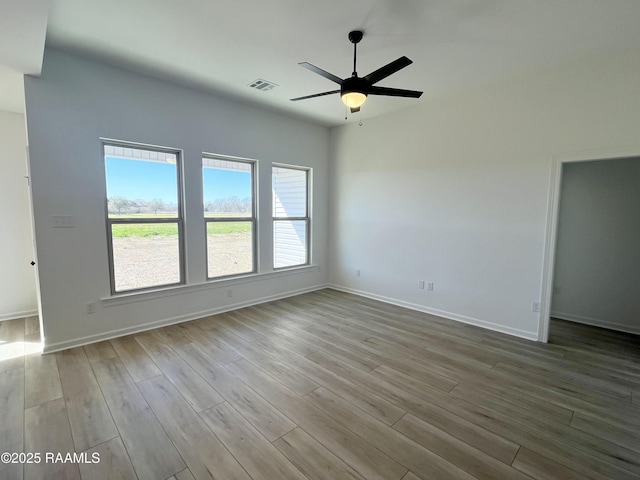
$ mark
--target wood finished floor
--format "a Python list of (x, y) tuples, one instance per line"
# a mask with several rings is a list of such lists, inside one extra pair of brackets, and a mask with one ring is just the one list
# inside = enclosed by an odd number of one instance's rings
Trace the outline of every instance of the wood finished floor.
[[(38, 342), (37, 321), (33, 318), (0, 322), (0, 432), (0, 452), (39, 452), (44, 456), (41, 464), (0, 465), (0, 479), (169, 479), (318, 480), (543, 479), (640, 479), (640, 351), (638, 337), (556, 320), (552, 322), (550, 344), (535, 343), (332, 290), (325, 290), (44, 356), (29, 353), (30, 342)], [(45, 452), (100, 454), (99, 464), (44, 463)]]

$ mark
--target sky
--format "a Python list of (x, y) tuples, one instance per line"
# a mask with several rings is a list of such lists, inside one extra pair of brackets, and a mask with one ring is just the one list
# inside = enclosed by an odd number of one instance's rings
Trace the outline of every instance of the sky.
[[(145, 200), (160, 199), (167, 203), (177, 204), (176, 165), (150, 161), (130, 160), (113, 157), (106, 157), (107, 193), (108, 198), (121, 196), (133, 200)], [(204, 203), (219, 198), (227, 198), (236, 196), (242, 199), (251, 195), (250, 173), (246, 172), (206, 168), (204, 174), (205, 187), (204, 192)]]

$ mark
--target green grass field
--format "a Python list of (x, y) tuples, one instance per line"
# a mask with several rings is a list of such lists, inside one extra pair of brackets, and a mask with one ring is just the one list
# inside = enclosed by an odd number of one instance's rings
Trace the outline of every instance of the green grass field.
[[(113, 236), (117, 238), (120, 237), (148, 237), (178, 235), (178, 229), (176, 224), (152, 223), (146, 224), (114, 224), (112, 227)], [(211, 222), (207, 224), (207, 234), (219, 234), (246, 233), (251, 231), (251, 222)]]

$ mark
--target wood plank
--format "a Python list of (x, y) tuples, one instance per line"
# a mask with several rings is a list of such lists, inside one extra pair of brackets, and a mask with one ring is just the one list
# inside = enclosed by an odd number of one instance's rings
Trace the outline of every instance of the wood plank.
[(264, 437), (226, 402), (201, 413), (200, 415), (215, 434), (223, 443), (249, 474), (253, 480), (269, 480), (273, 479), (292, 480), (306, 480), (305, 476), (290, 462)]
[[(302, 356), (305, 356), (317, 351), (317, 347), (289, 335), (293, 329), (287, 327), (274, 325), (273, 317), (265, 316), (259, 321), (251, 317), (250, 310), (245, 308), (230, 313), (233, 318), (240, 323), (244, 324), (257, 331), (266, 337), (272, 339), (276, 338), (285, 346), (290, 350)], [(258, 308), (251, 311), (260, 311)]]
[(538, 373), (555, 375), (559, 374), (563, 375), (574, 374), (578, 377), (587, 381), (593, 379), (611, 383), (629, 389), (640, 388), (640, 373), (634, 373), (632, 369), (627, 368), (629, 361), (624, 367), (608, 365), (604, 362), (577, 362), (570, 358), (554, 359), (542, 358), (533, 358), (529, 355), (520, 356), (509, 359), (506, 363), (521, 365), (527, 367), (532, 367)]
[(25, 423), (25, 439), (24, 452), (40, 453), (42, 457), (41, 463), (29, 463), (24, 465), (24, 475), (26, 479), (33, 480), (50, 479), (54, 480), (63, 479), (71, 480), (80, 479), (78, 464), (62, 462), (47, 462), (45, 457), (47, 453), (66, 455), (75, 451), (64, 399), (60, 398), (26, 409), (24, 413)]
[(310, 479), (315, 480), (333, 480), (337, 479), (350, 480), (365, 480), (365, 479), (314, 439), (302, 429), (297, 428), (275, 441), (274, 445), (282, 454), (304, 474)]
[(120, 437), (116, 437), (85, 452), (88, 459), (93, 459), (96, 454), (99, 461), (95, 463), (81, 463), (79, 466), (82, 480), (137, 480), (137, 477)]
[(364, 371), (369, 372), (380, 365), (380, 361), (361, 352), (354, 352), (349, 349), (333, 344), (319, 337), (314, 336), (306, 332), (299, 331), (295, 334), (297, 338), (307, 342), (316, 346), (318, 350), (330, 355), (340, 360)]
[[(540, 398), (509, 388), (509, 385), (502, 385), (495, 383), (490, 383), (476, 380), (472, 378), (468, 378), (461, 381), (450, 393), (450, 394), (484, 407), (498, 412), (503, 411), (506, 406), (506, 402), (553, 420), (568, 425), (570, 424), (573, 414), (573, 410), (562, 407)], [(384, 372), (383, 368), (379, 371)]]
[(162, 374), (161, 370), (159, 369), (140, 345), (133, 336), (128, 336), (109, 340), (112, 346), (123, 363), (131, 376), (136, 383)]
[[(25, 376), (23, 368), (4, 370), (0, 372), (0, 453), (6, 452), (13, 453), (23, 452), (24, 442), (24, 394)], [(23, 479), (23, 467), (19, 464), (0, 464), (0, 478), (14, 480)]]
[(233, 320), (228, 313), (223, 313), (197, 321), (196, 322), (198, 326), (206, 330), (212, 330), (222, 334), (222, 333), (231, 334), (231, 335), (249, 343), (264, 338), (264, 336), (252, 329)]
[(634, 451), (640, 453), (640, 432), (636, 429), (617, 426), (610, 423), (600, 417), (598, 417), (580, 412), (575, 412), (571, 421), (571, 426), (582, 431), (603, 439), (607, 440)]
[(61, 381), (60, 380), (56, 356), (52, 355), (31, 354), (25, 357), (25, 408), (47, 402), (63, 396)]
[(418, 472), (426, 480), (434, 479), (467, 480), (472, 480), (473, 477), (451, 463), (406, 437), (392, 428), (380, 422), (354, 407), (325, 388), (320, 388), (306, 396), (310, 403), (323, 411), (361, 437), (409, 469)]
[(553, 368), (544, 368), (533, 365), (529, 365), (499, 362), (493, 369), (498, 372), (506, 372), (520, 376), (524, 378), (535, 378), (537, 384), (548, 385), (557, 388), (565, 388), (569, 384), (579, 392), (585, 394), (580, 396), (591, 396), (596, 395), (600, 397), (612, 402), (617, 401), (621, 403), (629, 404), (631, 400), (630, 387), (620, 385), (621, 381), (616, 383), (582, 375), (575, 371), (565, 373), (561, 367)]
[(378, 359), (381, 364), (390, 366), (411, 375), (425, 383), (441, 384), (442, 376), (457, 383), (458, 377), (464, 372), (474, 371), (475, 364), (457, 359), (446, 358), (442, 355), (429, 352), (423, 352), (418, 356), (387, 349), (382, 350), (334, 333), (325, 331), (321, 325), (303, 329), (317, 335), (326, 340), (346, 347), (357, 352), (362, 352), (374, 358)]
[(174, 351), (155, 334), (143, 334), (135, 337), (137, 342), (141, 345), (164, 374), (177, 388), (192, 406), (198, 412), (222, 402), (224, 398), (198, 374)]
[(378, 348), (395, 350), (399, 349), (410, 355), (420, 355), (422, 350), (434, 351), (435, 353), (445, 351), (448, 356), (458, 357), (462, 360), (476, 363), (490, 368), (502, 359), (501, 355), (479, 348), (473, 343), (460, 338), (434, 332), (426, 332), (423, 325), (407, 329), (407, 325), (388, 318), (382, 319), (351, 320), (351, 322), (358, 330), (370, 332), (371, 336), (363, 341), (364, 343)]
[(93, 368), (119, 431), (121, 438), (130, 458), (137, 475), (141, 479), (154, 480), (160, 478), (166, 478), (183, 470), (186, 466), (177, 451), (129, 375), (124, 365), (118, 357), (94, 363)]
[(403, 480), (420, 480), (420, 477), (419, 477), (411, 472), (410, 470), (402, 479)]
[(393, 428), (445, 459), (478, 478), (506, 478), (516, 480), (527, 480), (529, 477), (501, 462), (422, 420), (408, 413), (395, 424)]
[(24, 368), (24, 356), (25, 352), (24, 343), (24, 332), (25, 330), (24, 319), (16, 319), (10, 320), (0, 321), (0, 372), (16, 368)]
[(242, 340), (226, 338), (223, 341), (234, 341), (233, 348), (241, 354), (246, 359), (259, 366), (292, 391), (302, 396), (319, 387), (319, 385), (292, 367), (289, 363), (281, 361), (269, 355), (260, 348)]
[(248, 475), (215, 435), (203, 423), (201, 419), (166, 377), (161, 376), (138, 383), (139, 388), (185, 461), (190, 471), (196, 479), (225, 479), (250, 480)]
[(612, 369), (618, 371), (623, 371), (636, 376), (640, 376), (640, 365), (625, 359), (614, 358), (607, 354), (606, 352), (598, 353), (587, 352), (583, 350), (571, 349), (567, 349), (564, 359), (574, 364), (587, 365), (591, 367)]
[(191, 472), (187, 469), (186, 469), (172, 477), (176, 480), (195, 480)]
[(59, 374), (76, 450), (83, 451), (118, 436), (118, 432), (112, 418), (102, 393), (82, 347), (55, 353)]
[[(629, 469), (637, 469), (640, 458), (632, 451), (583, 433), (566, 425), (549, 420), (542, 416), (521, 411), (517, 414), (496, 413), (476, 405), (454, 397), (449, 397), (447, 402), (438, 399), (437, 392), (427, 396), (428, 390), (423, 393), (414, 392), (431, 401), (436, 402), (439, 406), (504, 438), (526, 447), (580, 472), (594, 470), (617, 479), (628, 478), (640, 478)], [(406, 376), (397, 372), (390, 376), (382, 376), (389, 382), (403, 388), (412, 389), (405, 381)], [(427, 415), (424, 420), (429, 420)]]
[(217, 391), (260, 432), (270, 441), (273, 441), (295, 428), (295, 424), (292, 422), (260, 396), (207, 355), (203, 350), (192, 344), (188, 344), (175, 349), (179, 355), (210, 384), (216, 387)]
[(400, 478), (406, 473), (407, 469), (337, 422), (296, 395), (260, 369), (246, 360), (240, 360), (224, 366), (229, 371), (240, 378), (279, 410), (361, 475), (369, 480), (396, 480)]
[(582, 480), (586, 479), (597, 480), (609, 480), (609, 478), (594, 472), (584, 473), (579, 473), (532, 451), (524, 447), (521, 448), (512, 465), (516, 469), (538, 480)]
[[(330, 370), (336, 368), (337, 365), (344, 365), (344, 362), (340, 359), (332, 355), (328, 355), (323, 352), (318, 352), (307, 357), (310, 360)], [(444, 376), (434, 375), (429, 377), (429, 381), (427, 384), (433, 387), (441, 390), (445, 392), (450, 392), (458, 383)], [(380, 367), (379, 364), (376, 368)]]
[[(180, 368), (188, 370), (186, 377), (219, 394), (220, 409), (228, 413), (218, 428), (226, 429), (227, 442), (260, 458), (244, 459), (258, 477), (282, 462), (303, 478), (364, 480), (510, 478), (518, 474), (537, 479), (640, 480), (640, 356), (638, 337), (567, 322), (551, 321), (551, 344), (536, 343), (337, 291), (323, 290), (167, 327), (145, 334), (162, 354), (156, 360), (180, 378)], [(29, 355), (40, 348), (38, 317), (0, 322), (0, 393), (0, 450), (24, 452), (28, 442), (25, 426), (44, 443), (76, 450), (74, 435), (92, 421), (96, 398), (113, 423), (115, 436), (82, 452), (102, 452), (102, 464), (78, 464), (84, 478), (151, 478), (183, 480), (221, 475), (204, 467), (194, 476), (176, 449), (178, 443), (194, 457), (204, 455), (202, 446), (213, 438), (231, 460), (242, 467), (184, 396), (199, 397), (185, 379), (184, 388), (174, 386), (133, 335), (47, 356)], [(23, 465), (0, 465), (0, 479), (22, 479)], [(48, 469), (28, 471), (24, 478), (64, 478), (66, 473)], [(158, 412), (153, 412), (135, 382), (152, 386)], [(50, 427), (32, 427), (37, 417)], [(104, 369), (109, 379), (95, 378)], [(200, 438), (193, 447), (186, 438)]]
[(493, 433), (446, 409), (452, 398), (446, 394), (423, 384), (419, 393), (429, 401), (425, 402), (421, 397), (408, 392), (380, 378), (354, 370), (348, 370), (338, 362), (333, 361), (333, 370), (351, 383), (354, 387), (371, 394), (375, 394), (385, 399), (423, 419), (427, 419), (435, 425), (462, 440), (506, 463), (510, 463), (514, 458), (519, 446), (515, 443)]
[[(185, 334), (183, 329), (178, 325), (172, 325), (160, 328), (153, 330), (165, 343), (172, 347), (185, 345), (191, 341)], [(186, 323), (192, 323), (191, 321)]]
[(210, 357), (211, 357), (217, 362), (223, 365), (242, 358), (241, 355), (228, 345), (217, 338), (215, 330), (204, 330), (197, 326), (197, 322), (193, 321), (177, 325), (191, 341), (193, 343), (204, 349)]
[(101, 341), (93, 344), (85, 345), (84, 348), (85, 352), (90, 363), (116, 357), (117, 353), (116, 352), (109, 341)]
[[(364, 391), (349, 380), (340, 375), (309, 360), (264, 341), (255, 342), (254, 346), (260, 349), (272, 358), (279, 359), (316, 383), (330, 389), (335, 393), (349, 401), (376, 418), (390, 425), (396, 422), (406, 411), (372, 392)], [(348, 367), (342, 364), (342, 368), (351, 375), (355, 375)], [(252, 355), (249, 359), (256, 358)]]
[(29, 336), (33, 336), (35, 335), (39, 336), (40, 332), (40, 328), (39, 315), (29, 316), (24, 319), (25, 325), (25, 329), (24, 333), (25, 337)]

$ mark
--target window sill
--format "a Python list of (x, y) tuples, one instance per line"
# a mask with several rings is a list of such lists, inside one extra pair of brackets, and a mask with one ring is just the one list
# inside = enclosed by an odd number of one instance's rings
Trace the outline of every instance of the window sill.
[(276, 278), (304, 273), (308, 273), (319, 270), (318, 265), (304, 265), (306, 266), (288, 268), (266, 273), (258, 273), (229, 278), (208, 281), (196, 284), (182, 285), (161, 288), (132, 293), (125, 293), (103, 298), (100, 301), (102, 306), (106, 308), (116, 306), (157, 299), (175, 295), (180, 295), (222, 288), (259, 281), (268, 280)]

